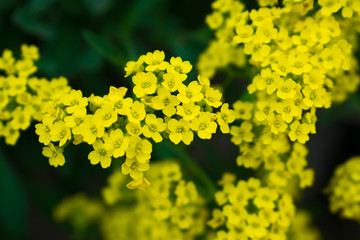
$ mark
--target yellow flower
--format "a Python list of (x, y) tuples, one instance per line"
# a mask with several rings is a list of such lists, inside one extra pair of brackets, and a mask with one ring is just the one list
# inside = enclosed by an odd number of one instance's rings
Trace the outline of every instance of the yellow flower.
[(264, 44), (258, 40), (254, 40), (254, 41), (247, 43), (245, 43), (244, 49), (244, 53), (247, 55), (252, 55), (251, 58), (255, 61), (259, 62), (264, 60), (264, 58), (268, 56), (270, 54), (271, 48), (269, 45), (265, 44)]
[(148, 73), (143, 72), (139, 72), (134, 76), (133, 75), (132, 80), (135, 85), (135, 88), (134, 86), (133, 91), (136, 96), (136, 97), (140, 98), (147, 94), (154, 94), (157, 88), (157, 79), (155, 75), (151, 72), (146, 72)]
[(250, 42), (253, 38), (254, 37), (253, 35), (254, 31), (252, 27), (249, 25), (237, 24), (236, 27), (235, 32), (236, 30), (236, 34), (233, 39), (235, 43), (246, 43)]
[(161, 132), (165, 131), (166, 127), (166, 122), (165, 124), (162, 118), (156, 118), (156, 115), (152, 114), (148, 114), (145, 119), (146, 126), (145, 124), (143, 128), (143, 133), (145, 137), (150, 138), (152, 138), (156, 143), (161, 142), (163, 138), (162, 137), (160, 133)]
[(176, 144), (177, 144), (181, 141), (182, 141), (187, 145), (189, 145), (193, 140), (193, 133), (190, 129), (190, 124), (189, 122), (184, 120), (185, 119), (180, 119), (179, 121), (175, 119), (170, 119), (167, 124), (167, 126), (170, 131), (169, 137), (172, 142)]
[(241, 224), (240, 223), (246, 216), (247, 215), (246, 210), (243, 206), (239, 205), (234, 205), (228, 204), (223, 207), (223, 215), (227, 217), (227, 222), (230, 224), (237, 225)]
[(39, 59), (39, 52), (37, 47), (33, 45), (29, 45), (23, 44), (22, 43), (21, 48), (22, 57), (25, 59), (35, 60), (35, 61)]
[(69, 94), (64, 94), (61, 98), (62, 102), (66, 107), (65, 109), (67, 113), (71, 114), (72, 113), (80, 111), (83, 111), (88, 104), (88, 100), (87, 98), (82, 96), (82, 92), (80, 90), (76, 90), (72, 89)]
[(144, 104), (138, 101), (136, 101), (132, 103), (131, 108), (127, 109), (126, 110), (127, 115), (130, 122), (139, 123), (144, 119), (146, 115), (145, 106)]
[(138, 123), (129, 122), (126, 126), (127, 133), (131, 135), (132, 136), (140, 136), (142, 134), (143, 130), (142, 126)]
[(304, 95), (304, 97), (303, 101), (307, 108), (309, 108), (313, 106), (319, 108), (324, 107), (326, 100), (325, 101), (326, 92), (325, 88), (322, 88), (312, 89), (308, 86), (305, 86), (302, 91)]
[(219, 28), (222, 24), (224, 19), (221, 13), (217, 11), (214, 11), (212, 14), (208, 15), (207, 15), (205, 20), (207, 24), (208, 24), (211, 29), (215, 29)]
[(277, 84), (277, 89), (276, 94), (279, 98), (284, 99), (291, 99), (295, 97), (296, 91), (296, 82), (289, 78), (288, 79), (284, 81), (282, 78)]
[(165, 70), (169, 63), (164, 61), (165, 57), (165, 55), (163, 51), (155, 50), (153, 53), (149, 52), (144, 56), (144, 62), (149, 65), (144, 69), (147, 71), (152, 72), (160, 70)]
[(106, 144), (111, 144), (112, 146), (113, 152), (113, 156), (114, 158), (118, 158), (125, 155), (125, 151), (126, 151), (129, 145), (129, 138), (124, 136), (124, 135), (121, 129), (114, 129), (116, 130), (111, 130), (109, 135), (103, 136), (105, 137), (104, 139)]
[(258, 39), (264, 43), (269, 43), (271, 40), (276, 38), (278, 32), (276, 28), (274, 28), (272, 21), (264, 21), (262, 24), (257, 27), (256, 32), (254, 37), (257, 39)]
[(67, 116), (64, 118), (65, 126), (71, 128), (73, 134), (81, 134), (81, 125), (85, 120), (87, 114), (85, 109), (82, 111), (78, 111), (74, 113), (71, 116)]
[(146, 191), (149, 186), (150, 186), (150, 182), (144, 177), (145, 178), (142, 178), (138, 180), (134, 180), (127, 184), (126, 186), (130, 189), (139, 189), (143, 191)]
[(213, 120), (213, 114), (208, 112), (201, 112), (198, 117), (194, 118), (191, 122), (191, 128), (192, 130), (197, 131), (199, 138), (204, 139), (211, 139), (212, 134), (215, 133), (216, 133), (217, 125)]
[(278, 134), (280, 132), (285, 132), (288, 126), (280, 115), (272, 113), (269, 117), (268, 120), (270, 126), (273, 133)]
[(251, 214), (247, 216), (246, 219), (247, 225), (246, 223), (245, 231), (248, 236), (253, 239), (260, 239), (265, 236), (266, 236), (267, 232), (266, 226), (267, 224), (266, 220), (262, 219), (258, 216), (254, 214)]
[(259, 100), (256, 104), (257, 110), (255, 113), (255, 116), (256, 120), (260, 121), (260, 122), (265, 120), (268, 119), (269, 115), (270, 117), (272, 112), (273, 113), (275, 107), (276, 101), (269, 99), (267, 99), (263, 101)]
[(216, 113), (217, 115), (217, 123), (219, 124), (221, 132), (224, 133), (228, 133), (230, 132), (229, 123), (230, 123), (234, 122), (235, 118), (235, 114), (234, 110), (230, 110), (229, 108), (229, 104), (228, 103), (224, 103), (226, 104), (223, 104), (220, 110)]
[(254, 135), (251, 131), (253, 126), (252, 125), (249, 121), (245, 121), (241, 123), (240, 127), (236, 126), (232, 126), (230, 132), (232, 136), (231, 140), (234, 144), (239, 145), (243, 142), (250, 142), (253, 140), (254, 136)]
[(318, 2), (321, 7), (321, 13), (326, 16), (330, 16), (333, 13), (337, 12), (342, 6), (342, 2), (344, 1), (334, 0), (319, 0), (319, 2)]
[(294, 141), (298, 140), (298, 142), (304, 144), (307, 140), (308, 142), (309, 138), (308, 134), (310, 133), (310, 129), (309, 125), (305, 123), (300, 123), (299, 121), (295, 121), (290, 125), (290, 129), (289, 136), (292, 141)]
[(113, 151), (112, 146), (109, 144), (105, 144), (101, 141), (103, 140), (96, 140), (92, 145), (94, 150), (93, 151), (89, 153), (88, 157), (92, 165), (96, 165), (96, 164), (100, 163), (102, 168), (106, 168), (110, 166), (111, 162), (111, 159)]
[(24, 130), (28, 128), (30, 125), (32, 119), (32, 115), (34, 111), (31, 107), (31, 106), (28, 105), (24, 107), (25, 108), (18, 106), (12, 113), (12, 120), (8, 123), (11, 125), (15, 128)]
[(225, 223), (225, 218), (221, 211), (218, 209), (213, 209), (212, 214), (213, 217), (206, 223), (213, 229), (215, 229), (221, 226)]
[(84, 120), (84, 122), (80, 125), (80, 129), (81, 129), (79, 133), (80, 134), (83, 136), (83, 140), (89, 144), (93, 144), (97, 138), (101, 138), (104, 135), (105, 129), (102, 123), (102, 122), (94, 120), (94, 116), (92, 115), (87, 115)]
[(198, 192), (197, 192), (195, 184), (192, 182), (186, 182), (183, 180), (177, 184), (177, 185), (175, 189), (176, 201), (176, 205), (179, 206), (183, 206), (188, 204), (195, 203), (198, 197)]
[(192, 81), (187, 87), (184, 85), (179, 86), (179, 92), (177, 96), (178, 99), (185, 104), (191, 102), (196, 102), (201, 101), (204, 97), (203, 93), (201, 93), (202, 88), (198, 83), (197, 81)]
[(276, 112), (281, 115), (282, 119), (286, 122), (288, 123), (292, 122), (293, 118), (296, 117), (301, 117), (302, 111), (303, 110), (299, 107), (295, 105), (293, 100), (288, 99), (277, 103), (275, 106)]
[(207, 89), (205, 93), (205, 97), (204, 99), (206, 103), (210, 106), (217, 108), (221, 106), (222, 104), (221, 100), (222, 96), (222, 93), (220, 91), (210, 87), (210, 88)]
[(150, 167), (149, 161), (141, 162), (140, 162), (135, 158), (126, 158), (125, 162), (121, 165), (122, 173), (126, 175), (130, 174), (131, 178), (132, 178), (135, 180), (139, 180), (143, 178), (143, 172), (147, 171), (151, 168)]
[(51, 127), (53, 123), (50, 118), (43, 118), (42, 123), (39, 123), (35, 125), (36, 130), (35, 131), (36, 134), (39, 135), (39, 142), (44, 144), (45, 145), (49, 145), (50, 141), (51, 141), (50, 138), (51, 137), (50, 134)]
[(253, 81), (258, 90), (266, 90), (267, 94), (272, 94), (276, 90), (278, 85), (282, 80), (279, 74), (272, 72), (270, 68), (269, 68), (262, 69), (261, 74), (261, 75), (256, 75)]
[(252, 116), (253, 103), (249, 102), (246, 102), (237, 100), (233, 105), (235, 117), (237, 119), (250, 120)]
[(181, 74), (186, 74), (190, 72), (192, 68), (192, 66), (189, 61), (181, 61), (183, 60), (179, 57), (171, 57), (170, 61), (170, 65), (168, 66), (167, 70), (172, 70), (177, 72)]
[(186, 74), (181, 74), (178, 72), (174, 70), (171, 70), (169, 71), (163, 75), (163, 80), (161, 83), (163, 87), (171, 92), (173, 92), (179, 89), (180, 85), (182, 88), (184, 85), (182, 82), (187, 78)]
[(303, 80), (305, 84), (310, 85), (308, 86), (312, 89), (316, 89), (321, 87), (324, 83), (325, 76), (318, 70), (312, 69), (309, 74), (304, 74), (303, 76)]
[(288, 59), (290, 66), (290, 70), (293, 74), (298, 75), (300, 75), (304, 73), (308, 73), (311, 71), (312, 67), (308, 60), (310, 58), (304, 53), (293, 53), (289, 55)]
[(184, 120), (189, 121), (195, 119), (200, 113), (200, 106), (197, 105), (193, 102), (189, 102), (189, 103), (177, 106), (177, 115), (182, 116)]
[(130, 138), (129, 146), (126, 150), (126, 157), (129, 158), (136, 158), (140, 163), (144, 163), (148, 161), (151, 157), (152, 148), (152, 144), (147, 140), (139, 138), (138, 136), (134, 136)]
[(126, 65), (125, 69), (124, 69), (126, 73), (125, 77), (127, 77), (132, 74), (144, 71), (144, 65), (143, 67), (144, 59), (145, 55), (141, 55), (137, 61), (128, 61), (126, 64)]
[(162, 110), (162, 111), (165, 115), (169, 117), (173, 116), (176, 112), (176, 108), (175, 107), (180, 104), (180, 102), (176, 96), (171, 95), (169, 91), (167, 89), (163, 88), (159, 88), (157, 92), (158, 95), (153, 97), (152, 99), (152, 103), (151, 107), (157, 110)]
[(111, 104), (103, 103), (100, 108), (96, 110), (95, 114), (93, 119), (97, 124), (102, 125), (105, 127), (109, 127), (114, 123), (117, 121), (118, 117), (117, 113), (116, 113), (112, 104)]
[(274, 209), (275, 207), (275, 202), (278, 198), (279, 197), (278, 193), (274, 190), (267, 188), (259, 188), (256, 192), (256, 196), (254, 200), (254, 204), (259, 208), (265, 208)]
[(59, 166), (63, 166), (65, 163), (65, 159), (62, 153), (63, 153), (63, 149), (59, 147), (55, 147), (51, 142), (47, 147), (44, 147), (42, 153), (44, 156), (49, 158), (49, 163), (50, 165), (55, 167)]
[(252, 24), (256, 26), (258, 26), (262, 25), (265, 21), (269, 21), (272, 22), (272, 17), (271, 12), (269, 8), (261, 8), (257, 10), (253, 9), (253, 11), (252, 9), (249, 15), (250, 19), (252, 20)]
[(66, 142), (72, 138), (72, 136), (70, 128), (66, 127), (65, 123), (62, 121), (56, 121), (50, 128), (50, 140), (54, 142), (60, 141), (59, 142), (59, 147), (63, 146)]

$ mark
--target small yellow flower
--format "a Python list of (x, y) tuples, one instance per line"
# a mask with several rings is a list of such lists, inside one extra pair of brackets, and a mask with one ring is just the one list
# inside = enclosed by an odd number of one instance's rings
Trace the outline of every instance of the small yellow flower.
[(140, 162), (135, 158), (126, 158), (125, 162), (121, 165), (122, 173), (126, 175), (130, 174), (131, 178), (132, 178), (135, 180), (139, 180), (143, 178), (143, 172), (147, 171), (151, 168), (150, 167), (149, 161), (144, 162)]
[(205, 98), (204, 99), (206, 103), (210, 106), (217, 108), (221, 106), (222, 104), (221, 100), (222, 96), (222, 93), (218, 90), (210, 87), (206, 90), (205, 94)]
[(308, 134), (310, 133), (310, 129), (309, 125), (305, 123), (300, 123), (299, 121), (295, 121), (290, 125), (290, 129), (289, 136), (292, 141), (294, 141), (298, 140), (298, 142), (304, 144), (307, 140), (308, 142), (309, 138)]
[(230, 110), (229, 108), (229, 104), (228, 103), (224, 103), (226, 104), (223, 104), (220, 110), (216, 113), (217, 115), (217, 123), (219, 124), (221, 132), (224, 133), (228, 133), (230, 132), (229, 123), (235, 122), (234, 121), (236, 116), (234, 110)]
[(89, 153), (88, 157), (92, 165), (96, 165), (96, 164), (100, 163), (102, 168), (106, 168), (110, 166), (111, 164), (111, 159), (113, 151), (112, 146), (109, 144), (105, 144), (100, 140), (96, 140), (92, 145), (94, 150), (93, 151)]
[(129, 121), (136, 123), (140, 123), (145, 117), (146, 116), (145, 105), (142, 103), (138, 101), (135, 101), (131, 106), (131, 108), (127, 109), (126, 110), (126, 111)]
[(177, 96), (180, 101), (184, 103), (195, 102), (201, 101), (204, 97), (203, 93), (201, 93), (202, 88), (201, 85), (199, 85), (197, 81), (192, 81), (187, 87), (184, 85), (179, 86), (179, 92)]
[(105, 127), (109, 127), (114, 123), (117, 121), (118, 117), (117, 113), (114, 109), (113, 105), (105, 103), (106, 104), (102, 104), (100, 108), (96, 110), (93, 120), (99, 124), (104, 126)]
[(184, 120), (185, 119), (180, 119), (179, 121), (175, 119), (170, 119), (167, 124), (167, 126), (170, 131), (169, 137), (172, 142), (176, 144), (177, 144), (181, 141), (182, 141), (187, 145), (189, 145), (193, 140), (193, 133), (190, 129), (190, 124), (189, 122)]
[(154, 53), (148, 52), (144, 57), (144, 62), (149, 65), (144, 69), (147, 71), (152, 72), (160, 70), (165, 70), (169, 63), (164, 61), (165, 57), (165, 53), (162, 51), (157, 50), (153, 52)]
[(70, 93), (63, 95), (61, 99), (63, 104), (66, 106), (65, 111), (70, 114), (75, 112), (82, 111), (83, 111), (88, 104), (88, 99), (85, 97), (83, 97), (82, 92), (79, 90), (74, 90), (74, 89), (70, 91)]
[(101, 121), (95, 121), (93, 115), (87, 115), (84, 120), (84, 121), (80, 126), (80, 131), (79, 133), (83, 136), (83, 140), (89, 144), (93, 144), (97, 138), (99, 138), (103, 137), (105, 130), (104, 126)]
[(50, 165), (55, 167), (59, 166), (63, 166), (65, 163), (65, 159), (62, 153), (63, 153), (63, 149), (59, 147), (54, 146), (51, 142), (47, 147), (44, 147), (42, 153), (44, 156), (49, 158), (49, 163)]
[(180, 102), (176, 96), (171, 95), (169, 91), (167, 89), (163, 88), (159, 88), (157, 92), (158, 95), (153, 97), (152, 99), (152, 103), (151, 107), (157, 110), (162, 110), (162, 111), (165, 115), (169, 117), (173, 116), (176, 112), (176, 108), (175, 107), (180, 104)]
[(135, 88), (134, 86), (133, 91), (136, 96), (136, 97), (140, 98), (146, 95), (147, 94), (154, 94), (157, 88), (157, 79), (155, 75), (151, 72), (146, 72), (148, 73), (143, 72), (139, 72), (134, 76), (133, 75), (132, 80), (135, 85)]
[(177, 106), (177, 115), (182, 116), (184, 120), (189, 121), (195, 119), (200, 113), (200, 106), (197, 105), (193, 102), (189, 102), (189, 103)]
[(279, 98), (284, 99), (291, 99), (295, 97), (296, 91), (296, 82), (289, 78), (286, 80), (280, 79), (282, 80), (277, 83), (277, 89), (276, 94)]
[(189, 61), (181, 61), (183, 60), (179, 57), (171, 57), (170, 61), (170, 65), (168, 66), (167, 70), (172, 70), (177, 72), (181, 74), (186, 74), (190, 72), (192, 68), (192, 66)]
[(56, 121), (50, 128), (50, 140), (54, 142), (60, 141), (59, 142), (59, 147), (63, 146), (67, 141), (71, 139), (72, 136), (70, 128), (66, 127), (65, 123), (62, 121)]
[(126, 157), (129, 158), (136, 158), (140, 163), (144, 163), (148, 161), (151, 157), (152, 148), (152, 144), (147, 140), (141, 138), (137, 136), (134, 136), (130, 138), (129, 146), (126, 150)]
[(240, 127), (236, 126), (231, 126), (230, 135), (231, 133), (232, 137), (231, 140), (234, 144), (239, 145), (243, 142), (250, 142), (253, 140), (254, 136), (254, 135), (251, 130), (252, 130), (253, 125), (248, 121), (245, 121), (241, 123)]
[(215, 133), (216, 133), (217, 126), (216, 122), (213, 121), (213, 114), (208, 112), (201, 112), (198, 117), (194, 118), (191, 122), (191, 129), (195, 131), (197, 131), (199, 138), (204, 139), (211, 139), (212, 134)]
[(144, 124), (143, 131), (144, 136), (148, 138), (152, 138), (156, 143), (161, 142), (163, 138), (162, 137), (160, 133), (166, 130), (166, 122), (165, 124), (162, 118), (156, 118), (156, 115), (152, 114), (148, 114), (145, 119), (146, 126)]
[(121, 129), (114, 129), (116, 130), (111, 130), (109, 135), (104, 136), (105, 143), (108, 144), (112, 145), (113, 152), (113, 156), (114, 158), (118, 158), (124, 156), (127, 149), (129, 145), (129, 138), (124, 136), (124, 135)]

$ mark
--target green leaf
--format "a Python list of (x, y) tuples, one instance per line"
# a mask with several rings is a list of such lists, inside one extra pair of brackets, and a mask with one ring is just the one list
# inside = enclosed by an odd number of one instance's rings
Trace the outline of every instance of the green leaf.
[(56, 0), (31, 0), (29, 3), (29, 7), (35, 11), (43, 11), (49, 8)]
[(37, 19), (36, 16), (37, 16), (34, 12), (30, 7), (23, 7), (14, 12), (13, 19), (13, 20), (18, 26), (32, 34), (46, 39), (50, 39), (54, 37), (55, 35), (55, 29), (52, 27)]
[(104, 14), (110, 9), (114, 2), (114, 0), (101, 0), (103, 1), (95, 0), (82, 0), (85, 4), (86, 6), (93, 15), (102, 15)]
[(123, 68), (124, 67), (126, 62), (123, 56), (124, 56), (119, 50), (108, 41), (105, 39), (89, 31), (83, 31), (83, 36), (89, 45), (96, 51), (105, 58), (115, 64)]
[(0, 148), (0, 214), (0, 229), (2, 229), (6, 232), (8, 236), (16, 237), (20, 237), (24, 236), (26, 214), (25, 199), (23, 189), (18, 178), (11, 167), (7, 163), (5, 157), (3, 153)]

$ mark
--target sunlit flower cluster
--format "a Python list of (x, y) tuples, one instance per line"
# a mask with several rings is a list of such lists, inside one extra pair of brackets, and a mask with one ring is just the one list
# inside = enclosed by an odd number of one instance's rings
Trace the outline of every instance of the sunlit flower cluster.
[[(238, 124), (231, 127), (232, 142), (239, 146), (240, 154), (237, 160), (238, 165), (256, 169), (263, 166), (272, 185), (285, 188), (295, 175), (299, 182), (301, 188), (311, 186), (313, 179), (313, 170), (304, 168), (308, 165), (306, 160), (307, 150), (303, 145), (309, 140), (309, 134), (316, 133), (316, 110), (322, 108), (329, 108), (333, 102), (340, 102), (345, 100), (349, 94), (356, 90), (360, 82), (357, 73), (357, 62), (354, 55), (357, 38), (350, 24), (360, 21), (357, 16), (351, 20), (325, 13), (325, 8), (335, 2), (340, 2), (344, 5), (346, 1), (319, 1), (320, 10), (314, 12), (313, 1), (283, 1), (284, 7), (263, 7), (249, 11), (245, 9), (245, 5), (235, 0), (224, 1), (219, 0), (212, 3), (213, 11), (206, 19), (209, 26), (215, 30), (216, 41), (211, 42), (207, 50), (200, 56), (198, 66), (200, 73), (212, 77), (220, 67), (226, 72), (229, 64), (237, 66), (244, 66), (244, 58), (240, 52), (248, 56), (254, 76), (247, 89), (252, 99), (252, 102), (240, 101), (234, 102), (233, 107)], [(238, 56), (238, 61), (234, 58), (230, 61), (222, 61), (223, 65), (217, 63), (218, 59), (213, 56), (220, 45), (226, 52), (227, 56)], [(260, 6), (274, 6), (278, 1), (260, 1)], [(357, 5), (349, 3), (355, 10)], [(306, 15), (312, 9), (312, 14)]]
[[(229, 129), (228, 124), (233, 121), (232, 117), (227, 118), (226, 105), (222, 106), (222, 96), (220, 91), (211, 87), (208, 79), (200, 76), (196, 80), (188, 81), (187, 76), (193, 66), (187, 61), (182, 61), (180, 57), (172, 57), (169, 62), (165, 61), (165, 52), (157, 51), (140, 56), (138, 60), (128, 62), (125, 69), (127, 76), (131, 76), (134, 85), (133, 92), (135, 96), (126, 98), (127, 89), (123, 87), (118, 88), (110, 87), (109, 94), (102, 97), (93, 95), (89, 97), (84, 97), (81, 91), (72, 89), (52, 97), (46, 104), (41, 123), (36, 125), (36, 132), (39, 136), (39, 141), (44, 144), (43, 155), (49, 158), (50, 165), (61, 166), (66, 162), (62, 150), (71, 142), (76, 145), (83, 142), (92, 145), (93, 149), (88, 156), (90, 163), (94, 165), (99, 164), (104, 168), (110, 167), (113, 158), (126, 157), (122, 166), (122, 173), (131, 177), (133, 181), (128, 184), (128, 188), (146, 188), (150, 183), (144, 176), (144, 172), (149, 171), (152, 148), (151, 140), (157, 143), (167, 138), (175, 144), (182, 142), (188, 146), (193, 140), (196, 133), (200, 139), (210, 139), (220, 125), (221, 129)], [(212, 112), (221, 107), (221, 112)]]
[(215, 194), (215, 198), (220, 208), (213, 209), (213, 218), (207, 222), (213, 228), (217, 228), (224, 225), (226, 230), (221, 229), (217, 231), (217, 239), (286, 239), (286, 235), (295, 215), (295, 207), (293, 203), (292, 198), (288, 193), (279, 191), (274, 188), (261, 185), (260, 179), (251, 178), (246, 181), (242, 180), (236, 181), (236, 177), (226, 173), (220, 183), (223, 189)]
[(41, 121), (42, 116), (45, 106), (45, 102), (49, 100), (56, 95), (68, 90), (67, 80), (62, 77), (49, 81), (43, 78), (42, 79), (32, 76), (37, 70), (35, 63), (39, 58), (38, 48), (33, 45), (29, 46), (25, 44), (21, 46), (21, 58), (17, 60), (12, 51), (8, 50), (4, 50), (0, 60), (0, 136), (4, 137), (6, 144), (15, 145), (20, 135), (20, 130), (26, 130), (30, 125), (33, 120), (37, 121)]
[(329, 185), (324, 191), (329, 195), (330, 207), (330, 211), (333, 213), (338, 213), (341, 217), (355, 220), (360, 222), (360, 156), (355, 156), (346, 161), (345, 163), (337, 167), (330, 181)]
[[(152, 184), (148, 191), (141, 191), (137, 192), (130, 190), (125, 187), (126, 178), (118, 169), (109, 176), (108, 185), (104, 187), (102, 193), (104, 201), (97, 208), (99, 200), (87, 198), (87, 201), (77, 195), (64, 201), (58, 205), (55, 211), (55, 218), (61, 221), (67, 221), (74, 227), (82, 223), (83, 227), (89, 227), (94, 223), (98, 225), (103, 233), (104, 239), (147, 239), (151, 240), (164, 239), (193, 239), (197, 236), (204, 234), (207, 215), (207, 211), (204, 206), (204, 202), (202, 198), (199, 194), (193, 182), (184, 180), (178, 163), (173, 160), (166, 160), (152, 164), (152, 171), (148, 173)], [(96, 215), (96, 210), (104, 209), (101, 215)], [(80, 217), (79, 212), (83, 212), (81, 220), (77, 221), (76, 216)], [(79, 202), (83, 202), (82, 206), (79, 206)]]

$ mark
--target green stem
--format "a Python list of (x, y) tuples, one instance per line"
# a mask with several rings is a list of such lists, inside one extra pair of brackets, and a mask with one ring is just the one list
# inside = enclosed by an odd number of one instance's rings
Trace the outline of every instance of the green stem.
[(192, 159), (190, 158), (186, 152), (182, 149), (181, 148), (181, 153), (182, 157), (180, 158), (184, 166), (196, 176), (201, 182), (205, 188), (206, 190), (206, 196), (205, 196), (208, 201), (210, 201), (213, 199), (215, 192), (216, 194), (217, 189), (216, 185), (214, 183), (201, 167)]
[(214, 195), (217, 190), (216, 186), (210, 178), (205, 172), (187, 153), (183, 146), (177, 146), (167, 141), (162, 142), (155, 145), (157, 152), (160, 158), (176, 158), (180, 160), (184, 168), (197, 178), (200, 183), (203, 190), (203, 195), (207, 201), (211, 201), (213, 199)]

